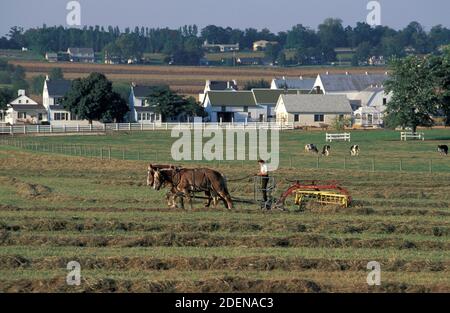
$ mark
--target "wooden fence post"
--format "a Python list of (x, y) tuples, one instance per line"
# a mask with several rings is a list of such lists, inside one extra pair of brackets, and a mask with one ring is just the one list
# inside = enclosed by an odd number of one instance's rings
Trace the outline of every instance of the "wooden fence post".
[(108, 157), (110, 161), (111, 159), (111, 147), (109, 147), (108, 153)]
[(433, 172), (432, 165), (433, 167), (433, 162), (431, 158), (429, 161), (429, 172), (432, 173)]
[(346, 156), (344, 156), (344, 170), (348, 169), (347, 168), (346, 163)]
[(316, 168), (319, 169), (320, 165), (320, 160), (318, 156), (317, 159)]
[(400, 161), (400, 171), (403, 171), (403, 163), (401, 158)]
[(372, 172), (375, 172), (375, 160), (376, 159), (372, 158)]

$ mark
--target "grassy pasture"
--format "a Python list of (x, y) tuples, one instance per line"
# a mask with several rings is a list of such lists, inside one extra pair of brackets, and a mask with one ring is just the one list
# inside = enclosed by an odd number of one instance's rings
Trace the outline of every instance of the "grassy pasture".
[[(315, 168), (316, 157), (303, 152), (305, 143), (324, 144), (325, 135), (320, 132), (284, 132), (280, 136), (281, 166), (276, 173), (278, 191), (276, 196), (290, 184), (286, 179), (336, 179), (349, 190), (354, 199), (353, 205), (346, 209), (336, 207), (308, 205), (305, 212), (262, 212), (255, 206), (238, 203), (231, 213), (222, 207), (205, 209), (200, 199), (195, 200), (195, 210), (167, 209), (163, 191), (153, 191), (145, 185), (146, 165), (154, 159), (153, 151), (158, 151), (158, 161), (168, 158), (171, 145), (175, 139), (166, 132), (135, 133), (98, 136), (22, 137), (23, 141), (49, 145), (53, 144), (110, 146), (119, 151), (126, 148), (130, 156), (139, 150), (141, 159), (121, 160), (119, 153), (110, 160), (84, 156), (36, 151), (0, 145), (0, 291), (90, 291), (153, 292), (200, 291), (355, 292), (387, 291), (398, 292), (450, 292), (449, 268), (450, 264), (450, 172), (447, 168), (450, 160), (437, 154), (436, 145), (450, 143), (449, 130), (425, 130), (426, 142), (400, 142), (398, 132), (382, 131), (352, 132), (352, 142), (361, 146), (362, 156), (352, 161), (348, 156), (346, 171), (341, 162), (348, 153), (349, 143), (332, 143), (332, 157), (320, 159), (320, 169)], [(192, 166), (197, 164), (217, 168), (231, 179), (253, 174), (257, 169), (255, 162), (237, 161), (200, 163), (192, 161), (177, 163)], [(381, 263), (383, 285), (370, 288), (366, 282), (366, 263), (374, 260)], [(66, 265), (71, 259), (81, 263), (82, 285), (75, 287), (65, 285)], [(253, 198), (251, 179), (230, 182), (229, 189), (234, 197)], [(376, 171), (367, 168), (364, 161), (376, 159)], [(433, 159), (433, 174), (427, 171), (428, 159)], [(404, 169), (400, 172), (396, 162), (403, 158)]]

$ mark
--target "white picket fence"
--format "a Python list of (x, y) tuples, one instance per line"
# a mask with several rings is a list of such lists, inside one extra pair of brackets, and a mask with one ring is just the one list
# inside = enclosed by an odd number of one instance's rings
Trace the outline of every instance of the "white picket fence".
[(290, 130), (294, 129), (294, 124), (282, 124), (270, 122), (253, 122), (251, 123), (151, 123), (147, 124), (135, 123), (118, 123), (91, 125), (63, 125), (59, 126), (47, 125), (22, 125), (0, 126), (0, 134), (8, 134), (12, 135), (19, 134), (40, 134), (75, 133), (94, 133), (112, 131), (156, 131), (177, 129), (182, 130), (190, 130), (197, 129), (201, 130), (210, 129), (221, 129), (244, 130), (249, 130), (253, 129), (257, 130), (261, 129)]
[(401, 141), (406, 141), (409, 139), (416, 139), (424, 141), (425, 139), (425, 134), (422, 132), (401, 132)]
[(326, 133), (326, 142), (331, 142), (336, 140), (345, 141), (351, 142), (351, 134), (349, 133), (338, 133), (336, 134)]

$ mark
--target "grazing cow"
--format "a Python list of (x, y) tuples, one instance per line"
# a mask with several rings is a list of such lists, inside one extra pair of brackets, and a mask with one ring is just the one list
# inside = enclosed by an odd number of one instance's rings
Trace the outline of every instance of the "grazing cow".
[(448, 155), (448, 146), (446, 145), (438, 145), (438, 152), (442, 155)]
[(312, 144), (308, 144), (306, 145), (305, 146), (305, 152), (316, 153), (316, 154), (320, 152), (319, 151), (317, 147), (315, 146), (317, 145)]
[(323, 147), (322, 154), (323, 156), (327, 156), (328, 157), (330, 155), (331, 147), (330, 145), (326, 145)]
[[(170, 185), (172, 193), (187, 198), (192, 210), (192, 193), (199, 192), (205, 192), (210, 202), (213, 198), (213, 196), (216, 196), (222, 200), (227, 208), (230, 210), (232, 209), (232, 200), (227, 188), (227, 184), (224, 176), (219, 172), (209, 169), (204, 168), (194, 169), (181, 169), (177, 168), (173, 169), (166, 169), (156, 170), (154, 174), (154, 178), (153, 189), (158, 190), (165, 185)], [(182, 201), (182, 205), (184, 209), (184, 204)]]
[(352, 145), (350, 149), (350, 152), (351, 156), (359, 156), (360, 151), (359, 146), (360, 145)]

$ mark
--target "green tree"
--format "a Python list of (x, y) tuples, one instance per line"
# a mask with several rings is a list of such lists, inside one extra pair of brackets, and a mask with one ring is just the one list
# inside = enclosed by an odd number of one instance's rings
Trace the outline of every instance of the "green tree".
[(431, 126), (433, 123), (432, 116), (438, 113), (438, 97), (437, 97), (435, 80), (429, 58), (410, 56), (403, 59), (394, 59), (391, 63), (391, 74), (390, 79), (385, 83), (387, 93), (393, 92), (392, 100), (387, 105), (385, 122), (388, 127), (395, 127), (399, 126), (406, 127), (411, 127), (414, 132), (416, 131), (418, 126)]
[(49, 78), (52, 80), (59, 80), (64, 79), (64, 75), (62, 69), (60, 68), (54, 68), (50, 71), (49, 76)]
[(82, 119), (87, 119), (91, 123), (95, 120), (106, 122), (110, 122), (114, 121), (118, 122), (122, 121), (125, 115), (129, 110), (125, 100), (117, 93), (113, 91), (111, 82), (101, 73), (91, 73), (87, 78), (77, 79), (72, 82), (72, 87), (64, 98), (63, 103), (64, 108), (68, 110)]
[(7, 108), (7, 104), (9, 104), (14, 98), (14, 93), (12, 89), (8, 88), (0, 88), (0, 110), (4, 110)]
[(42, 94), (45, 80), (47, 78), (43, 75), (39, 75), (34, 77), (33, 77), (31, 81), (31, 87), (30, 85), (31, 93), (34, 94)]
[(436, 80), (436, 88), (438, 91), (440, 108), (442, 112), (446, 118), (445, 122), (447, 126), (450, 125), (450, 46), (447, 46), (444, 50), (442, 56), (435, 56), (431, 59), (433, 70), (433, 75)]
[(194, 116), (205, 116), (204, 109), (191, 97), (187, 98), (182, 96), (171, 90), (166, 86), (154, 86), (147, 98), (148, 104), (154, 108), (156, 113), (161, 114), (163, 121), (167, 121), (168, 117), (175, 117), (183, 115)]

